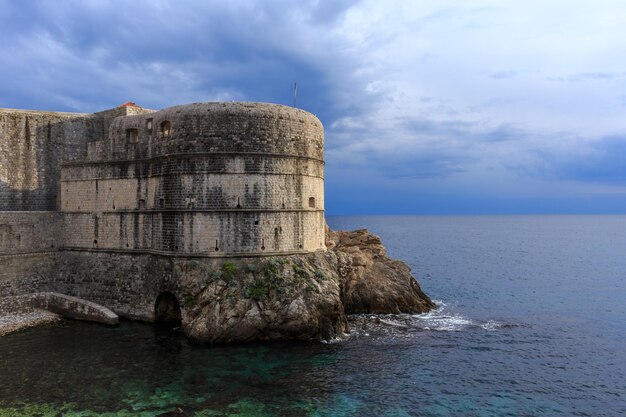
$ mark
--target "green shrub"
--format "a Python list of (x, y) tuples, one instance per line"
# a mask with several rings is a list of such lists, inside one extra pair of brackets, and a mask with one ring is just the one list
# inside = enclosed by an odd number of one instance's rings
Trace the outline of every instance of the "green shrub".
[(210, 282), (214, 282), (222, 278), (222, 272), (219, 270), (215, 270), (213, 271), (209, 271), (207, 275), (207, 277)]
[(184, 296), (183, 303), (185, 307), (192, 307), (196, 305), (197, 304), (197, 300), (196, 296), (189, 294), (188, 294)]
[(225, 262), (222, 267), (222, 271), (227, 274), (234, 274), (237, 270), (238, 268), (236, 264), (232, 262)]
[(294, 275), (297, 277), (304, 278), (308, 276), (307, 270), (301, 266), (296, 264), (294, 264), (293, 267)]
[(194, 270), (200, 266), (200, 263), (196, 260), (189, 260), (186, 265), (188, 269), (193, 270)]
[(247, 291), (247, 298), (253, 299), (254, 300), (259, 301), (267, 297), (268, 293), (268, 289), (264, 286), (262, 282), (256, 281), (254, 286)]
[(326, 275), (321, 269), (317, 269), (315, 272), (315, 276), (318, 281), (324, 281), (328, 279)]

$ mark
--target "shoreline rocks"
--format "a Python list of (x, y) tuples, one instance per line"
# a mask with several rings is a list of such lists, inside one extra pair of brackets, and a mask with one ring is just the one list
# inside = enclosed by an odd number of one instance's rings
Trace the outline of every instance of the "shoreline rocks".
[(185, 332), (191, 338), (204, 343), (223, 343), (259, 340), (326, 340), (342, 336), (350, 330), (345, 314), (370, 313), (423, 313), (437, 307), (422, 290), (405, 263), (389, 258), (380, 238), (365, 230), (349, 232), (336, 232), (326, 228), (327, 251), (318, 251), (312, 254), (274, 257), (250, 263), (234, 260), (212, 269), (200, 262), (192, 261), (182, 265), (184, 302), (182, 325)]
[(352, 231), (333, 231), (327, 227), (326, 234), (326, 245), (328, 249), (334, 252), (338, 260), (337, 270), (339, 275), (342, 292), (342, 300), (346, 314), (375, 313), (426, 313), (437, 306), (421, 289), (420, 285), (411, 274), (411, 270), (406, 263), (388, 257), (386, 250), (379, 237), (364, 229)]
[(348, 326), (340, 296), (339, 280), (334, 270), (335, 258), (331, 252), (320, 251), (310, 254), (266, 258), (255, 262), (234, 260), (225, 263), (218, 268), (211, 269), (199, 262), (187, 264), (188, 270), (182, 271), (184, 296), (182, 320), (183, 329), (190, 338), (205, 343), (218, 343), (241, 342), (256, 340), (316, 340), (333, 338), (348, 332)]

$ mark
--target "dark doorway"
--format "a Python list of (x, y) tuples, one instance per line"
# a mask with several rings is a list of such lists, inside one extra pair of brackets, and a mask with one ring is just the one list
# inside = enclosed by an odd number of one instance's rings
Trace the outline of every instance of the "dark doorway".
[(170, 292), (162, 292), (157, 298), (155, 304), (155, 323), (160, 326), (171, 327), (169, 328), (179, 327), (181, 324), (181, 312), (180, 305), (175, 295)]

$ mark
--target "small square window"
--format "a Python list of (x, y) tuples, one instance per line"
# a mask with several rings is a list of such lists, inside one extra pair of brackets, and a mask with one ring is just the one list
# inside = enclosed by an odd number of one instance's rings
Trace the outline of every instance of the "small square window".
[(171, 123), (168, 121), (163, 121), (160, 126), (161, 129), (161, 133), (163, 137), (169, 137), (171, 133)]
[(128, 142), (131, 143), (137, 143), (138, 139), (138, 130), (136, 129), (127, 129), (126, 132), (126, 137)]

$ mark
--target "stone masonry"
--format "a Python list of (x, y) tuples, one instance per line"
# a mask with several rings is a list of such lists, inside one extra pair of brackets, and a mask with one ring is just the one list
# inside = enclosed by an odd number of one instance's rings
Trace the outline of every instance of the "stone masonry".
[(233, 257), (241, 259), (309, 253), (325, 249), (323, 127), (317, 117), (296, 108), (261, 103), (197, 103), (153, 111), (128, 103), (117, 108), (93, 114), (63, 113), (0, 109), (0, 297), (47, 291), (54, 291), (95, 301), (126, 317), (153, 320), (155, 299), (166, 290), (179, 297), (177, 265), (184, 260), (194, 259), (218, 265)]

